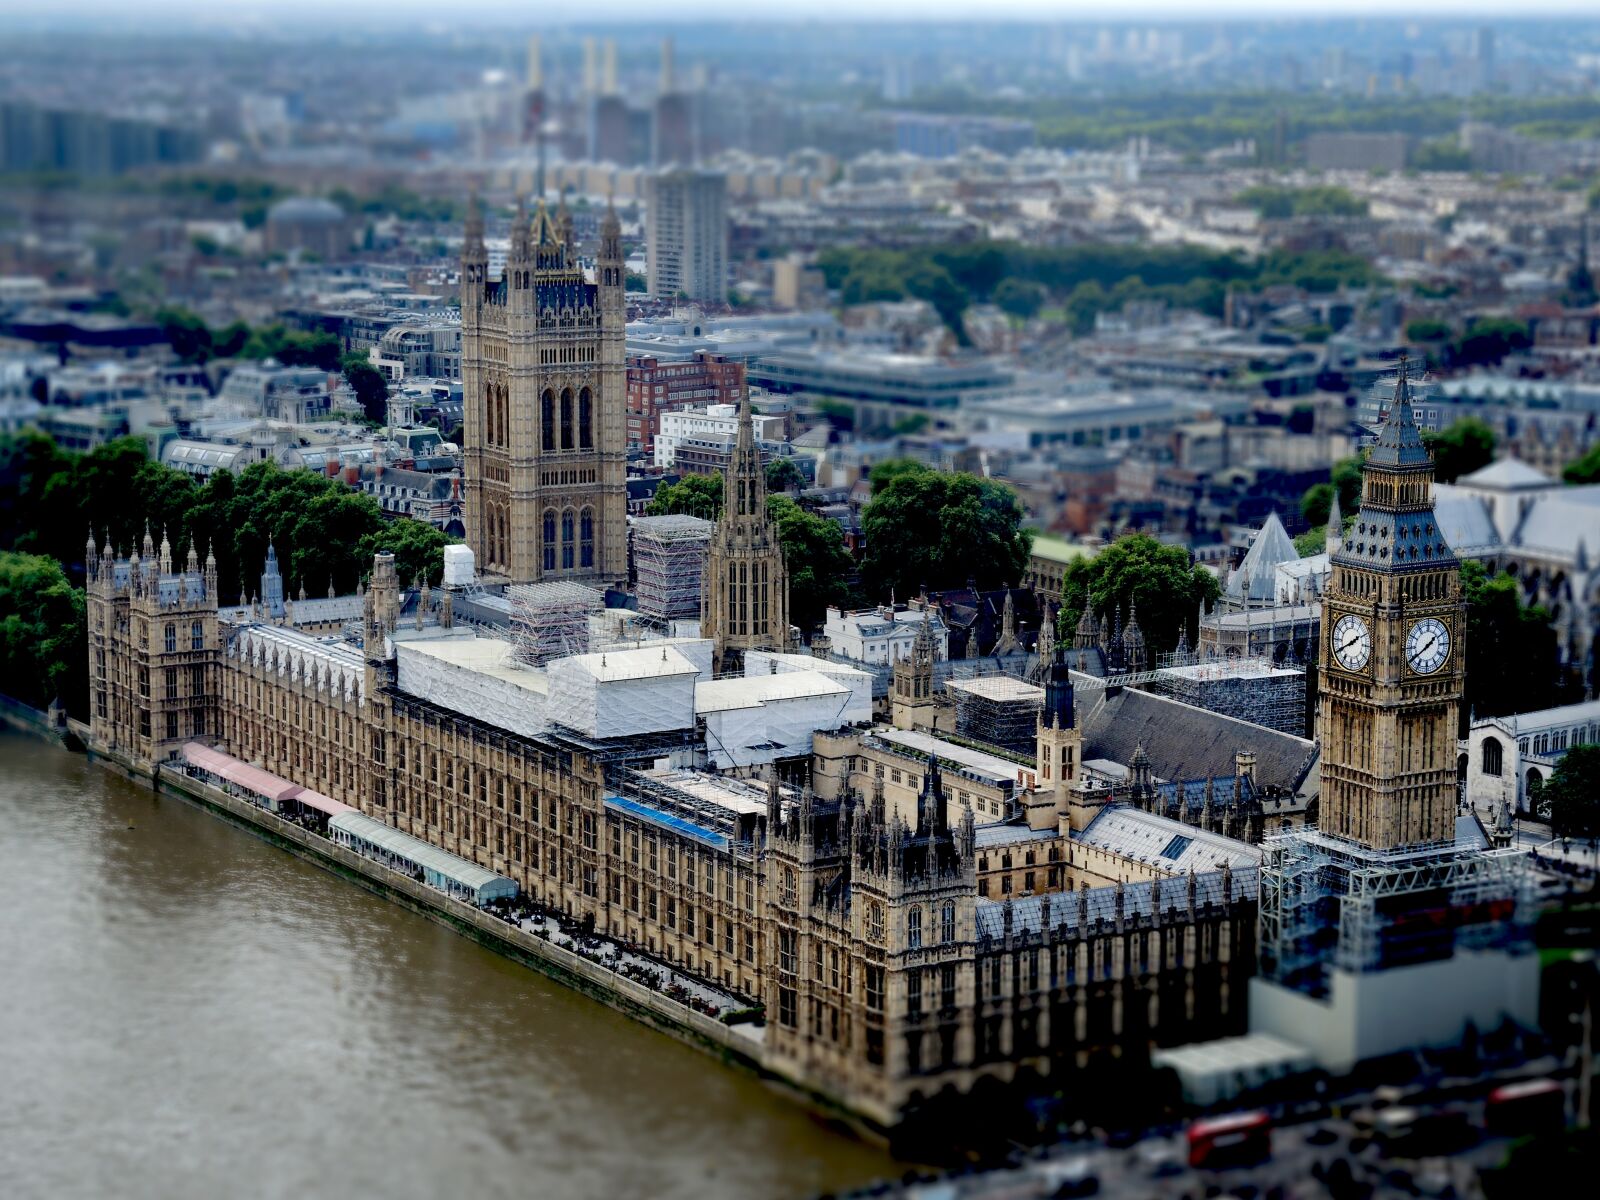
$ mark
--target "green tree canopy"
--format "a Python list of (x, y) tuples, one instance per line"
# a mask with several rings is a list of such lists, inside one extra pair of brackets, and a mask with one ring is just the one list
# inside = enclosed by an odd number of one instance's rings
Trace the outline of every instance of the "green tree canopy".
[(1445, 321), (1429, 318), (1412, 320), (1406, 326), (1405, 332), (1407, 340), (1414, 343), (1436, 343), (1446, 341), (1453, 332), (1451, 325)]
[(722, 509), (723, 479), (721, 475), (700, 475), (690, 474), (682, 477), (678, 483), (660, 485), (646, 508), (647, 515), (685, 514), (714, 521)]
[(1463, 595), (1467, 603), (1465, 709), (1478, 717), (1540, 710), (1561, 703), (1557, 641), (1546, 610), (1522, 604), (1516, 579), (1505, 573), (1491, 576), (1481, 562), (1466, 559), (1461, 570)]
[(347, 354), (341, 361), (344, 377), (355, 392), (365, 417), (371, 422), (382, 423), (386, 418), (387, 410), (388, 386), (386, 378), (366, 357), (355, 354)]
[(852, 565), (839, 525), (835, 521), (806, 511), (786, 495), (768, 496), (768, 511), (775, 520), (789, 578), (789, 605), (791, 622), (805, 629), (813, 629), (823, 623), (828, 605), (843, 605), (848, 593), (846, 579)]
[(0, 680), (0, 690), (30, 705), (43, 708), (58, 698), (75, 714), (84, 715), (88, 672), (85, 629), (85, 597), (82, 589), (72, 587), (59, 563), (45, 557), (0, 551)]
[(1023, 319), (1030, 319), (1037, 315), (1048, 297), (1042, 285), (1034, 281), (1011, 278), (1006, 278), (995, 288), (993, 298), (995, 304), (1008, 314)]
[(1583, 744), (1569, 748), (1545, 784), (1542, 801), (1548, 804), (1553, 831), (1559, 836), (1586, 839), (1600, 838), (1600, 744)]
[(1125, 622), (1135, 612), (1151, 653), (1169, 652), (1178, 644), (1180, 629), (1187, 630), (1191, 646), (1198, 640), (1198, 630), (1194, 627), (1200, 603), (1212, 604), (1221, 594), (1216, 575), (1191, 561), (1186, 549), (1165, 544), (1145, 533), (1124, 535), (1092, 557), (1078, 559), (1069, 564), (1063, 580), (1061, 613), (1055, 627), (1065, 633), (1075, 626), (1089, 602), (1105, 622), (1119, 609)]
[(873, 596), (913, 595), (924, 585), (935, 590), (961, 586), (970, 578), (990, 587), (1016, 582), (1023, 577), (1031, 547), (1031, 533), (1021, 528), (1022, 510), (1013, 491), (1004, 485), (966, 473), (944, 473), (921, 467), (899, 470), (881, 488), (875, 483), (874, 496), (863, 512), (862, 522), (866, 545), (862, 564), (863, 582)]
[(1436, 480), (1451, 484), (1458, 478), (1486, 466), (1493, 461), (1496, 444), (1495, 434), (1487, 424), (1476, 418), (1465, 418), (1456, 421), (1443, 430), (1436, 433), (1424, 431), (1423, 440), (1434, 454)]
[(1301, 500), (1301, 515), (1312, 528), (1322, 527), (1327, 524), (1334, 495), (1338, 494), (1341, 513), (1347, 519), (1358, 509), (1361, 493), (1363, 453), (1337, 461), (1331, 469), (1329, 482), (1314, 485), (1306, 491)]
[(1600, 443), (1596, 443), (1584, 456), (1567, 466), (1563, 472), (1563, 479), (1569, 484), (1590, 484), (1600, 482)]
[(788, 492), (803, 488), (806, 482), (804, 474), (791, 457), (777, 457), (767, 463), (765, 470), (766, 486), (770, 493)]

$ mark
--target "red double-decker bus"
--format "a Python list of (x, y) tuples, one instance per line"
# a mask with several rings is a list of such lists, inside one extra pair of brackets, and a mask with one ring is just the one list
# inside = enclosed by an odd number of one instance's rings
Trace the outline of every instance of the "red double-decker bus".
[(1198, 1169), (1222, 1169), (1259, 1163), (1270, 1157), (1272, 1120), (1265, 1112), (1254, 1111), (1198, 1120), (1190, 1127), (1187, 1134), (1189, 1165)]

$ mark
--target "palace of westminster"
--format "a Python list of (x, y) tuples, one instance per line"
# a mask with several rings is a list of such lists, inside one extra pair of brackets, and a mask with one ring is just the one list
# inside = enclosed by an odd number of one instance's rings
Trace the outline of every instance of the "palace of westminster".
[[(594, 634), (578, 652), (528, 662), (512, 636), (467, 617), (495, 597), (548, 585), (620, 586), (627, 577), (622, 366), (623, 268), (617, 219), (607, 215), (592, 264), (579, 263), (568, 219), (520, 211), (503, 273), (490, 278), (479, 216), (469, 217), (461, 278), (469, 543), (477, 573), (470, 585), (404, 586), (389, 555), (379, 554), (359, 596), (285, 602), (272, 560), (257, 604), (219, 606), (215, 560), (148, 535), (133, 554), (88, 545), (91, 749), (149, 770), (204, 744), (514, 881), (519, 891), (618, 942), (765, 1009), (764, 1066), (885, 1127), (940, 1092), (970, 1093), (979, 1082), (1062, 1077), (1093, 1063), (1145, 1064), (1154, 1049), (1245, 1032), (1256, 989), (1264, 879), (1285, 858), (1250, 810), (1257, 761), (1243, 722), (1231, 778), (1158, 779), (1141, 744), (1120, 776), (1087, 763), (1077, 695), (1085, 685), (1062, 649), (1042, 645), (1034, 676), (1043, 684), (1032, 759), (984, 754), (937, 732), (934, 641), (927, 616), (875, 714), (864, 673), (800, 654), (788, 618), (786, 572), (745, 407), (705, 568), (700, 637)], [(1401, 394), (1367, 466), (1360, 529), (1338, 554), (1321, 630), (1321, 840), (1353, 854), (1455, 853), (1454, 730), (1462, 687), (1462, 611), (1457, 564), (1432, 527), (1431, 466)], [(1288, 977), (1282, 923), (1271, 927), (1275, 977), (1316, 1003), (1317, 983)]]

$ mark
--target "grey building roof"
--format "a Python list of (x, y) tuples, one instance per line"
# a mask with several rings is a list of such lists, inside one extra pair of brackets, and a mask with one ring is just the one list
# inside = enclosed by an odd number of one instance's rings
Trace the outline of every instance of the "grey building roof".
[[(1091, 888), (1085, 893), (1036, 895), (1008, 901), (978, 900), (976, 907), (978, 936), (998, 940), (1005, 936), (1005, 912), (1011, 910), (1013, 934), (1039, 934), (1045, 926), (1046, 902), (1049, 907), (1049, 927), (1077, 930), (1081, 924), (1080, 895), (1086, 899), (1087, 921), (1091, 930), (1097, 921), (1114, 922), (1116, 915), (1116, 887)], [(1150, 881), (1125, 885), (1123, 892), (1124, 917), (1151, 915), (1155, 888)], [(1161, 911), (1175, 915), (1187, 912), (1188, 878), (1161, 880), (1159, 894)], [(1196, 906), (1220, 905), (1224, 899), (1224, 875), (1220, 870), (1195, 875)], [(1259, 892), (1259, 867), (1249, 867), (1232, 870), (1228, 896), (1234, 901), (1254, 901)]]
[(1129, 688), (1109, 688), (1079, 716), (1084, 733), (1084, 759), (1107, 758), (1120, 763), (1130, 763), (1137, 747), (1143, 745), (1150, 760), (1152, 773), (1158, 778), (1188, 780), (1210, 776), (1231, 777), (1236, 773), (1235, 751), (1243, 747), (1256, 755), (1256, 779), (1260, 785), (1296, 790), (1304, 783), (1316, 749), (1314, 742), (1258, 725), (1201, 709), (1171, 698)]
[(1263, 854), (1258, 847), (1153, 813), (1123, 805), (1113, 805), (1102, 809), (1073, 840), (1136, 861), (1177, 872), (1215, 870), (1225, 862), (1235, 869), (1259, 865)]

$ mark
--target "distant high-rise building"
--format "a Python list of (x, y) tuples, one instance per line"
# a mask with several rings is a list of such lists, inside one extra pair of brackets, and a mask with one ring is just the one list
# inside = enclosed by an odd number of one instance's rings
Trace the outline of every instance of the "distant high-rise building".
[(1484, 88), (1493, 85), (1495, 72), (1494, 51), (1494, 31), (1492, 27), (1481, 27), (1474, 32), (1472, 39), (1472, 57), (1476, 72), (1476, 82), (1479, 87)]
[(646, 190), (646, 227), (649, 291), (657, 298), (681, 297), (723, 303), (727, 294), (728, 231), (726, 178), (718, 173), (693, 170), (671, 170), (649, 178)]
[(654, 112), (653, 142), (651, 160), (655, 166), (690, 166), (697, 160), (694, 96), (679, 88), (674, 65), (673, 44), (671, 37), (663, 39), (660, 89)]
[(638, 160), (630, 143), (630, 113), (625, 101), (619, 92), (616, 41), (608, 38), (604, 43), (598, 81), (598, 92), (591, 97), (589, 140), (589, 156), (592, 161), (613, 163), (619, 165), (634, 165)]

